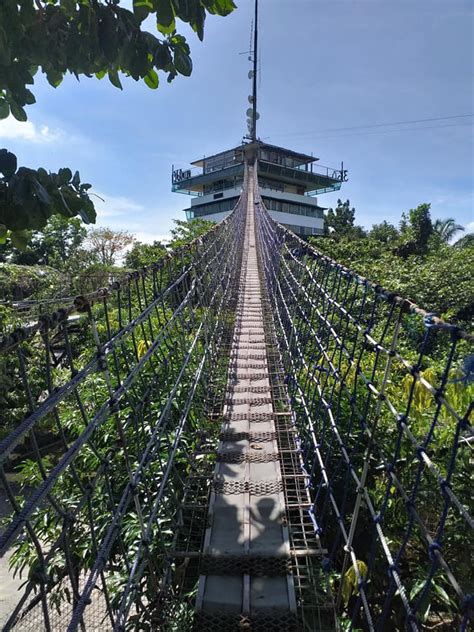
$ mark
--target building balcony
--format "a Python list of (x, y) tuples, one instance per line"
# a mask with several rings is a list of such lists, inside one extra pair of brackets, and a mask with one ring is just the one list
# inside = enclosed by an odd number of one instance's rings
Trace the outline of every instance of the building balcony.
[(304, 195), (315, 195), (319, 193), (339, 190), (342, 182), (347, 180), (347, 172), (342, 169), (340, 170), (313, 164), (304, 166), (306, 168), (292, 168), (276, 164), (263, 161), (259, 161), (258, 166), (258, 174), (268, 178), (272, 177), (282, 182), (304, 189)]
[(187, 170), (173, 168), (172, 175), (172, 191), (177, 192), (186, 193), (190, 195), (201, 196), (204, 194), (204, 187), (218, 180), (239, 178), (243, 178), (244, 170), (244, 163), (233, 163), (222, 168), (204, 172), (200, 168), (185, 169)]
[[(258, 164), (258, 174), (265, 183), (265, 188), (271, 188), (271, 180), (276, 188), (282, 190), (287, 185), (301, 190), (301, 195), (313, 196), (322, 193), (339, 190), (342, 182), (347, 180), (347, 171), (339, 170), (314, 164), (306, 165), (304, 169), (300, 167), (290, 167), (260, 160)], [(226, 181), (230, 187), (235, 187), (237, 182), (241, 182), (244, 174), (244, 163), (233, 163), (218, 169), (203, 172), (201, 168), (179, 169), (173, 169), (172, 176), (172, 191), (184, 193), (195, 196), (205, 195), (211, 191), (221, 191), (228, 187), (220, 186), (221, 181)]]

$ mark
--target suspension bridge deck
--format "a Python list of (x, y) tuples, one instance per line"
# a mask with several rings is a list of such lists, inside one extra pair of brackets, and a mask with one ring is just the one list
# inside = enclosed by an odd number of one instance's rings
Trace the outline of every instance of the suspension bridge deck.
[[(309, 479), (303, 470), (286, 389), (282, 381), (283, 373), (275, 338), (273, 318), (269, 312), (264, 279), (260, 265), (255, 220), (255, 204), (259, 204), (257, 188), (249, 167), (247, 193), (241, 201), (246, 207), (245, 235), (234, 332), (231, 350), (222, 426), (208, 509), (207, 526), (201, 553), (203, 557), (196, 604), (198, 619), (206, 629), (223, 629), (227, 624), (252, 625), (256, 623), (266, 629), (297, 630), (297, 604), (308, 581), (313, 560), (324, 554), (308, 515), (310, 500), (306, 485)], [(331, 604), (325, 603), (326, 610), (331, 611)], [(323, 629), (318, 625), (311, 629)]]
[[(211, 496), (203, 553), (212, 563), (213, 568), (201, 576), (197, 604), (198, 610), (207, 613), (254, 615), (272, 615), (296, 612), (296, 603), (292, 577), (287, 568), (290, 552), (283, 486), (276, 433), (267, 354), (261, 283), (256, 248), (253, 189), (249, 187), (243, 259), (236, 319), (224, 413), (223, 438), (220, 443)], [(263, 444), (251, 441), (252, 433), (266, 433), (274, 438)]]

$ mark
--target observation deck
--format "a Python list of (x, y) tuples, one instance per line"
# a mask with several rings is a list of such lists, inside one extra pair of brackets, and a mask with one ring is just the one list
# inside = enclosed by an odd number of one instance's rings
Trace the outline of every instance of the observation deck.
[(318, 204), (316, 195), (339, 190), (342, 183), (347, 180), (347, 173), (342, 164), (340, 169), (319, 165), (316, 157), (258, 141), (254, 141), (217, 154), (194, 161), (189, 169), (172, 168), (172, 191), (192, 195), (191, 208), (184, 209), (188, 219), (201, 218), (218, 222), (228, 215), (235, 205), (242, 191), (245, 157), (252, 151), (257, 159), (257, 172), (260, 192), (270, 213), (275, 220), (303, 236), (323, 233), (324, 208)]

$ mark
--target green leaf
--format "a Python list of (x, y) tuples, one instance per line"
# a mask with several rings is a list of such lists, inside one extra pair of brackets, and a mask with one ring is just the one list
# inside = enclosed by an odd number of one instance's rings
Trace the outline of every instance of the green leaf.
[(194, 3), (187, 0), (173, 0), (173, 5), (176, 16), (180, 18), (183, 22), (189, 22), (194, 18), (195, 7)]
[(9, 42), (8, 37), (4, 29), (0, 25), (0, 65), (8, 66), (11, 62), (11, 51)]
[(48, 70), (46, 73), (47, 80), (50, 84), (52, 87), (57, 88), (62, 82), (64, 76), (62, 72), (55, 70)]
[(26, 122), (27, 120), (27, 115), (24, 109), (16, 103), (14, 102), (10, 102), (10, 108), (11, 112), (15, 119), (21, 122)]
[(58, 173), (58, 177), (62, 185), (63, 184), (67, 184), (71, 181), (72, 177), (72, 171), (68, 168), (61, 168)]
[(26, 249), (30, 238), (30, 234), (26, 231), (14, 231), (10, 233), (12, 243), (17, 249), (22, 250)]
[(17, 158), (13, 153), (9, 152), (5, 149), (0, 149), (0, 172), (7, 178), (11, 177), (15, 173), (17, 169)]
[[(342, 582), (342, 595), (344, 603), (346, 607), (352, 594), (357, 595), (359, 591), (358, 586), (358, 580), (357, 573), (352, 565), (346, 572), (343, 577)], [(359, 575), (364, 579), (367, 575), (368, 568), (366, 564), (362, 560), (357, 560), (357, 567)]]
[(160, 43), (155, 50), (154, 63), (157, 68), (164, 69), (172, 63), (172, 57), (168, 45), (164, 43)]
[(76, 187), (76, 188), (79, 187), (80, 183), (80, 176), (79, 171), (76, 170), (72, 179), (72, 185)]
[(181, 49), (177, 48), (174, 52), (174, 64), (177, 71), (181, 74), (185, 76), (190, 76), (192, 72), (192, 61), (189, 55), (183, 53)]
[(157, 30), (164, 35), (169, 35), (175, 32), (176, 26), (174, 19), (170, 26), (166, 27), (162, 25), (159, 23), (157, 23)]
[(76, 0), (60, 0), (60, 4), (67, 14), (70, 15), (74, 14), (76, 7)]
[(29, 90), (25, 90), (25, 104), (30, 105), (36, 103), (36, 99), (32, 92)]
[(47, 206), (51, 205), (52, 201), (50, 196), (46, 190), (38, 180), (34, 179), (33, 182), (35, 192), (37, 197), (41, 202)]
[(4, 98), (0, 98), (0, 120), (8, 117), (10, 113), (10, 108), (8, 103)]
[(116, 70), (109, 70), (108, 75), (110, 82), (117, 88), (121, 90), (123, 90), (123, 88), (117, 72)]
[(171, 0), (156, 0), (156, 5), (157, 27), (160, 32), (164, 34), (170, 34), (175, 30), (176, 26), (175, 27), (174, 11)]
[(211, 13), (221, 16), (225, 16), (232, 12), (236, 7), (233, 0), (201, 0), (206, 9)]
[(77, 212), (86, 224), (95, 223), (96, 217), (96, 212), (92, 204), (92, 203), (87, 207), (83, 207), (79, 208)]
[(98, 32), (101, 47), (107, 60), (112, 63), (116, 60), (119, 44), (119, 37), (117, 29), (117, 21), (115, 16), (111, 9), (107, 9), (103, 14), (103, 18), (100, 20)]
[(158, 75), (155, 70), (151, 69), (150, 69), (148, 73), (145, 75), (144, 80), (147, 86), (152, 89), (157, 89), (159, 84), (159, 79)]
[(6, 243), (9, 232), (6, 227), (4, 224), (0, 225), (0, 244), (4, 244)]
[(133, 11), (135, 16), (141, 21), (145, 20), (153, 9), (153, 4), (148, 0), (133, 0)]
[(193, 29), (197, 34), (199, 39), (202, 41), (204, 36), (204, 24), (206, 15), (205, 11), (201, 5), (197, 9), (195, 19), (191, 23)]
[(412, 601), (419, 593), (424, 586), (425, 582), (426, 581), (422, 579), (417, 581), (412, 588), (410, 592), (410, 600)]
[(447, 605), (451, 605), (451, 602), (449, 597), (447, 593), (443, 587), (438, 584), (434, 583), (433, 586), (435, 591), (443, 602)]

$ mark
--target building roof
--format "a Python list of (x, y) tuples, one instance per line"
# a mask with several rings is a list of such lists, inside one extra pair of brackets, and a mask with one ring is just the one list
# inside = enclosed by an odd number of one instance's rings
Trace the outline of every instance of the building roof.
[(267, 148), (271, 150), (276, 151), (301, 160), (302, 163), (309, 163), (314, 162), (319, 160), (319, 158), (292, 150), (288, 149), (278, 146), (258, 141), (261, 147)]
[[(319, 160), (319, 158), (274, 145), (262, 142), (263, 141), (256, 141), (260, 147), (284, 154), (300, 160), (302, 164), (308, 164)], [(206, 159), (214, 158), (227, 153), (241, 150), (245, 147), (246, 143), (242, 143), (242, 145), (207, 156), (196, 160), (190, 163), (194, 166), (201, 167)]]

